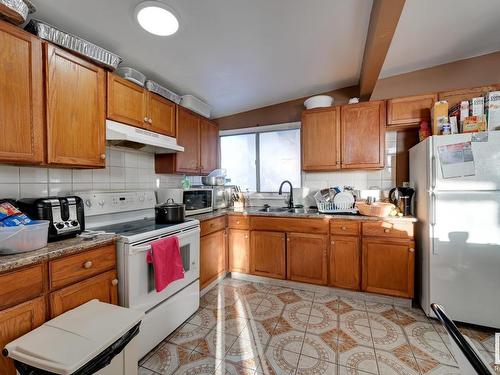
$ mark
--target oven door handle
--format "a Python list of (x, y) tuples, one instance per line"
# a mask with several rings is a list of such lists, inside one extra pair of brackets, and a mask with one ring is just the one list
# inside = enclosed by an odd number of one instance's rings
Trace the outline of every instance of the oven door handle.
[[(140, 253), (151, 250), (151, 245), (137, 246), (132, 245), (130, 248), (129, 253), (130, 255), (134, 255)], [(184, 232), (181, 233), (177, 235), (180, 241), (187, 237), (194, 235), (199, 236), (200, 230), (199, 226), (197, 228)]]
[(147, 245), (149, 246), (132, 246), (130, 250), (130, 254), (133, 255), (143, 252), (151, 250), (151, 246)]

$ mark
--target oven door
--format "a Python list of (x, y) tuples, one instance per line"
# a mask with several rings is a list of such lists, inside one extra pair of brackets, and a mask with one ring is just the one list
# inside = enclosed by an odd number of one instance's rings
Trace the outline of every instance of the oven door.
[(167, 236), (177, 236), (179, 239), (180, 249), (184, 271), (184, 278), (175, 281), (170, 284), (161, 292), (156, 292), (154, 282), (154, 272), (152, 264), (147, 263), (146, 257), (148, 252), (151, 248), (150, 243), (162, 237), (157, 237), (149, 240), (131, 244), (125, 247), (125, 271), (124, 273), (125, 281), (124, 285), (125, 293), (121, 293), (120, 304), (127, 307), (134, 308), (144, 311), (147, 311), (187, 286), (199, 278), (200, 229), (199, 227)]
[(208, 212), (212, 211), (213, 207), (213, 189), (190, 189), (184, 191), (183, 198), (183, 202), (185, 205), (186, 214), (191, 215)]

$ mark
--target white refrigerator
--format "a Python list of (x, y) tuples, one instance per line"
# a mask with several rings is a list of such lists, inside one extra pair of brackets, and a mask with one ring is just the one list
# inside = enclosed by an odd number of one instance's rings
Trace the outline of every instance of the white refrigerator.
[[(491, 327), (500, 328), (500, 130), (477, 135), (463, 134), (430, 137), (410, 149), (410, 183), (415, 189), (415, 214), (418, 218), (416, 242), (417, 250), (417, 291), (420, 295), (421, 305), (427, 315), (432, 316), (430, 303), (441, 304), (453, 320)], [(461, 155), (466, 155), (462, 164)]]

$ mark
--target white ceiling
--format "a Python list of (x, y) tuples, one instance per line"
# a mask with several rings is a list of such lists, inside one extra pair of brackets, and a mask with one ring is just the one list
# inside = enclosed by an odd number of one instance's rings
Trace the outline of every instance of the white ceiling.
[(355, 84), (358, 82), (372, 2), (367, 0), (163, 0), (179, 15), (181, 30), (172, 37), (156, 37), (143, 31), (133, 20), (133, 11), (139, 0), (35, 0), (38, 10), (34, 16), (87, 39), (122, 56), (125, 60), (123, 65), (135, 67), (179, 94), (193, 94), (213, 106), (214, 118)]
[(381, 78), (387, 77), (493, 52), (500, 50), (500, 0), (406, 0), (404, 8), (381, 72)]

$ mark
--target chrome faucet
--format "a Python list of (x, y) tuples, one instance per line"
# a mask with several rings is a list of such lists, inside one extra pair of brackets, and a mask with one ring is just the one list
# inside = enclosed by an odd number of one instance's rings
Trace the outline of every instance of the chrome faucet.
[(291, 182), (287, 180), (285, 180), (280, 184), (279, 191), (279, 195), (282, 195), (282, 191), (283, 185), (287, 183), (290, 187), (290, 192), (288, 202), (288, 208), (290, 208), (290, 209), (294, 207), (293, 198), (293, 188)]

